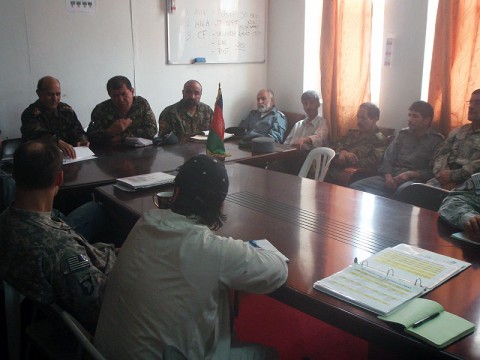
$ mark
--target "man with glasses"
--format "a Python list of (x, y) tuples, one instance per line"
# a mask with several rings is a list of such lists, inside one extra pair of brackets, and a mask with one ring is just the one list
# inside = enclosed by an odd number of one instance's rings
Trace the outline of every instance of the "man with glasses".
[(450, 190), (466, 181), (471, 175), (480, 171), (480, 89), (476, 89), (471, 95), (468, 112), (468, 119), (471, 123), (462, 126), (451, 131), (448, 137), (437, 153), (435, 157), (433, 170), (435, 177), (428, 181), (427, 184), (445, 189)]

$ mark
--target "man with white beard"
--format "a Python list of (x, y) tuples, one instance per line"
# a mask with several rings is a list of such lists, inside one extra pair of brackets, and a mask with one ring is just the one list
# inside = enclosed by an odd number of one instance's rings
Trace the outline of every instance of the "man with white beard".
[(261, 89), (257, 95), (257, 109), (250, 112), (246, 119), (242, 120), (239, 126), (246, 130), (246, 134), (239, 143), (240, 146), (249, 146), (252, 139), (258, 137), (271, 137), (278, 143), (283, 143), (285, 133), (287, 126), (287, 121), (285, 115), (276, 108), (274, 101), (274, 96), (273, 91), (266, 89)]

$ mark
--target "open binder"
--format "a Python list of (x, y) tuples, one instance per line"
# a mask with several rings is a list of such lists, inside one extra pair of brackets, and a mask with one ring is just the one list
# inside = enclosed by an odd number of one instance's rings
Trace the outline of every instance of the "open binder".
[(353, 264), (342, 270), (313, 284), (315, 289), (329, 294), (378, 314), (385, 315), (397, 309), (407, 301), (426, 293), (468, 267), (470, 263), (404, 244), (400, 244), (393, 248), (387, 248), (361, 262), (355, 260)]

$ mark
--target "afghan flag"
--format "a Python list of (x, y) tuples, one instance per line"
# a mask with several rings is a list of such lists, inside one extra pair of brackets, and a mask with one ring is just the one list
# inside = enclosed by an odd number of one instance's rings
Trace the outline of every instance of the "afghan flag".
[(223, 113), (223, 99), (220, 84), (219, 82), (219, 87), (218, 91), (215, 105), (214, 109), (213, 118), (210, 125), (209, 132), (207, 140), (207, 155), (215, 156), (216, 155), (225, 156), (225, 148), (223, 144), (225, 127)]

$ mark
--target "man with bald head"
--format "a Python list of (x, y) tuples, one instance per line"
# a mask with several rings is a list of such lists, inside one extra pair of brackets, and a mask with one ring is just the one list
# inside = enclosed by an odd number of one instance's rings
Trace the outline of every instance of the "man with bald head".
[(249, 146), (252, 139), (258, 137), (271, 137), (278, 143), (282, 143), (284, 138), (285, 133), (287, 126), (286, 116), (276, 108), (275, 104), (273, 91), (268, 89), (261, 89), (257, 95), (257, 109), (250, 112), (246, 119), (242, 120), (239, 126), (246, 130), (246, 134), (239, 144), (241, 146)]
[(22, 123), (21, 128), (22, 137), (24, 141), (37, 139), (48, 140), (53, 140), (57, 142), (58, 146), (64, 154), (72, 158), (76, 157), (74, 146), (89, 146), (89, 142), (80, 122), (71, 106), (60, 101), (61, 97), (61, 86), (58, 80), (50, 76), (45, 76), (38, 81), (36, 93), (39, 99), (24, 110), (21, 116)]
[(202, 85), (196, 80), (189, 80), (184, 85), (182, 92), (182, 99), (178, 102), (165, 108), (160, 115), (159, 120), (159, 131), (158, 135), (160, 144), (175, 144), (183, 138), (186, 138), (202, 131), (208, 130), (213, 114), (211, 107), (199, 101), (202, 95)]

